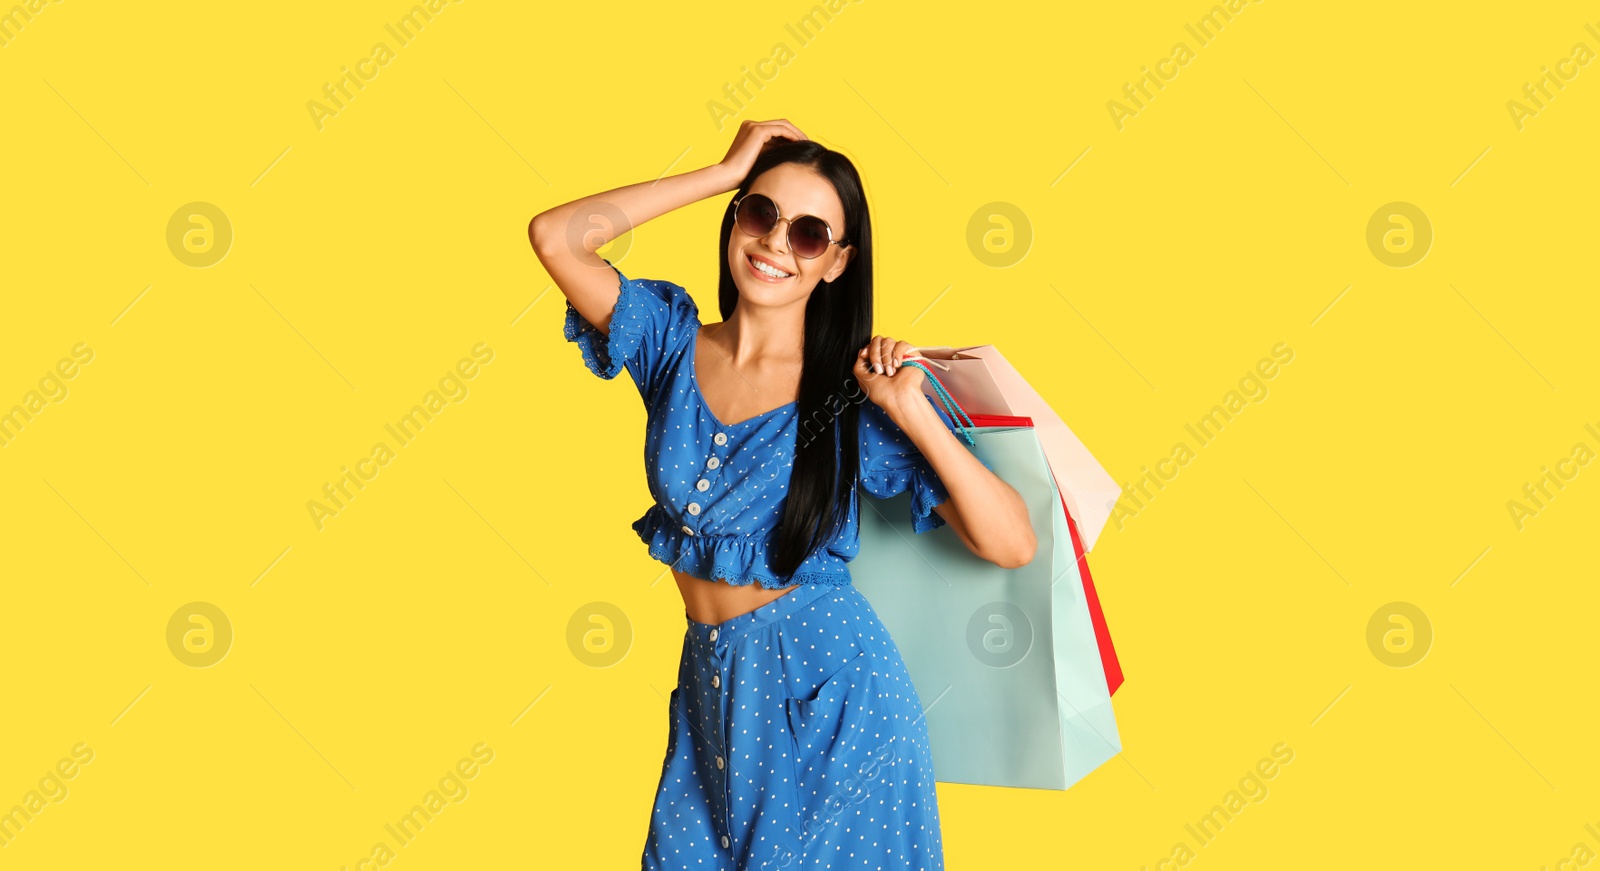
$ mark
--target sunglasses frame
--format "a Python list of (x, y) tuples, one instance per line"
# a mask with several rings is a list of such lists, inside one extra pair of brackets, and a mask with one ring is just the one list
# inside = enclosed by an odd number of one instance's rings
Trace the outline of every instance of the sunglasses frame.
[[(738, 226), (738, 210), (740, 203), (751, 196), (759, 196), (772, 203), (774, 211), (777, 215), (773, 225), (773, 229), (781, 222), (787, 222), (788, 226), (785, 236), (785, 241), (789, 244), (790, 250), (795, 250), (792, 240), (788, 238), (793, 231), (793, 221), (808, 217), (814, 218), (822, 223), (828, 235), (828, 245), (848, 245), (847, 239), (834, 239), (831, 226), (826, 220), (814, 215), (803, 215), (792, 218), (786, 218), (781, 215), (775, 201), (765, 194), (748, 192), (733, 200), (730, 204), (734, 212), (734, 224)], [(823, 250), (813, 257), (805, 257), (796, 251), (796, 256), (806, 260), (815, 260), (827, 252), (827, 245)]]

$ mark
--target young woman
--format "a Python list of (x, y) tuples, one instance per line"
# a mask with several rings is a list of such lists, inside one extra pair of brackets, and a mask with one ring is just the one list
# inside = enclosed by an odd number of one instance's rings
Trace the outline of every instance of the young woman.
[[(847, 563), (859, 552), (857, 486), (880, 499), (910, 490), (917, 534), (948, 524), (972, 553), (1005, 567), (1027, 564), (1037, 547), (1022, 498), (957, 440), (952, 419), (922, 390), (922, 370), (900, 366), (915, 346), (873, 333), (871, 225), (861, 180), (848, 158), (811, 141), (788, 121), (743, 122), (724, 160), (703, 169), (601, 193), (543, 211), (528, 226), (535, 253), (568, 300), (564, 330), (594, 374), (610, 380), (626, 367), (649, 411), (644, 456), (653, 504), (633, 526), (653, 557), (671, 566), (684, 601), (687, 626), (677, 688), (670, 694), (667, 750), (642, 859), (645, 869), (942, 869), (943, 854), (933, 768), (921, 703), (897, 649), (867, 600), (851, 586)], [(732, 191), (718, 239), (720, 323), (702, 324), (694, 298), (671, 281), (630, 278), (595, 252), (614, 237), (680, 206)]]

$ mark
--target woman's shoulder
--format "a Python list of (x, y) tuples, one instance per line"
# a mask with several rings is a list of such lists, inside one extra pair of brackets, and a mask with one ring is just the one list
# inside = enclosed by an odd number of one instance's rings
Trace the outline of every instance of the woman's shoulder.
[(691, 340), (699, 326), (698, 308), (693, 298), (682, 285), (665, 279), (631, 278), (615, 263), (603, 257), (603, 262), (618, 274), (619, 290), (606, 330), (603, 334), (568, 303), (564, 329), (564, 337), (582, 347), (585, 364), (598, 376), (605, 379), (614, 378), (624, 367), (629, 371), (647, 400), (656, 395), (681, 351)]
[(615, 270), (625, 291), (630, 289), (647, 293), (658, 300), (683, 309), (690, 314), (698, 316), (698, 307), (695, 301), (684, 286), (668, 279), (640, 278), (630, 279), (618, 266), (607, 259), (601, 258)]

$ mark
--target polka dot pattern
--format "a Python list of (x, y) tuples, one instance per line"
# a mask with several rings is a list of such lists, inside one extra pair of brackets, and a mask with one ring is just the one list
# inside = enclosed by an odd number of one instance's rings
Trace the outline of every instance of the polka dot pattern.
[(642, 858), (643, 869), (716, 869), (720, 871), (800, 871), (804, 869), (944, 869), (944, 860), (934, 772), (922, 705), (898, 650), (867, 599), (851, 586), (805, 585), (760, 608), (716, 625), (688, 620), (677, 686), (670, 695), (668, 744)]
[[(614, 265), (621, 289), (605, 335), (567, 303), (564, 338), (579, 345), (587, 368), (607, 380), (628, 369), (649, 412), (643, 459), (653, 503), (632, 527), (653, 558), (697, 578), (775, 589), (795, 584), (850, 585), (847, 563), (859, 554), (859, 492), (852, 494), (849, 518), (833, 541), (813, 552), (790, 576), (780, 576), (770, 567), (769, 556), (797, 448), (798, 406), (795, 402), (731, 424), (718, 420), (702, 398), (693, 368), (700, 324), (697, 305), (683, 287), (668, 281), (626, 278)], [(884, 499), (910, 490), (913, 529), (920, 534), (947, 524), (932, 508), (950, 498), (945, 486), (912, 441), (877, 404), (863, 398), (860, 404), (859, 490)], [(952, 432), (956, 423), (932, 397), (925, 397)]]

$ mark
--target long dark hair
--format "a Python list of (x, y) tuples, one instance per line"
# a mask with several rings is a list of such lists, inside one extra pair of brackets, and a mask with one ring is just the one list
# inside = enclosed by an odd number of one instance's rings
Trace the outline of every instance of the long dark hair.
[[(794, 163), (809, 167), (834, 187), (843, 207), (845, 226), (840, 233), (855, 250), (844, 271), (832, 283), (819, 283), (809, 298), (805, 310), (803, 365), (796, 410), (796, 448), (785, 504), (774, 533), (777, 543), (768, 562), (776, 574), (787, 579), (814, 550), (832, 540), (847, 520), (856, 488), (859, 459), (859, 402), (870, 401), (852, 373), (856, 354), (872, 337), (872, 258), (870, 222), (863, 184), (850, 159), (811, 140), (778, 143), (762, 153), (729, 201), (744, 195), (757, 177), (779, 164)], [(720, 229), (718, 306), (724, 321), (732, 315), (739, 297), (729, 265), (728, 249), (734, 222), (734, 209), (726, 208)]]

